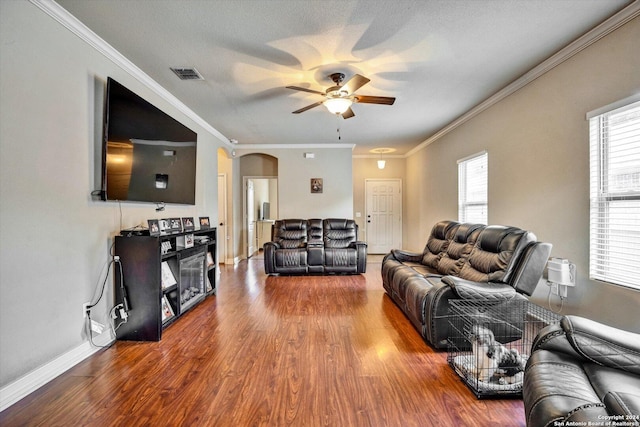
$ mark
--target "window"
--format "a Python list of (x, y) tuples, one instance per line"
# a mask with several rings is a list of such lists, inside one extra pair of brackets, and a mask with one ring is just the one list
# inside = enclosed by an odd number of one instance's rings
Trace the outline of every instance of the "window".
[(488, 220), (488, 156), (487, 152), (483, 152), (458, 161), (458, 171), (459, 213), (458, 217), (460, 222), (466, 222), (487, 224)]
[(640, 289), (640, 100), (635, 102), (622, 101), (628, 105), (622, 106), (618, 103), (589, 114), (590, 140), (590, 278), (620, 285)]

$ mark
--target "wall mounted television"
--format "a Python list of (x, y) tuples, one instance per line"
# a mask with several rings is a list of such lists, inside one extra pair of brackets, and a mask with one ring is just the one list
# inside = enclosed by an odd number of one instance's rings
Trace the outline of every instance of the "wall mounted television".
[(108, 200), (186, 204), (195, 205), (197, 133), (193, 131), (142, 98), (113, 79), (108, 77), (105, 104), (102, 162), (102, 178), (101, 199)]

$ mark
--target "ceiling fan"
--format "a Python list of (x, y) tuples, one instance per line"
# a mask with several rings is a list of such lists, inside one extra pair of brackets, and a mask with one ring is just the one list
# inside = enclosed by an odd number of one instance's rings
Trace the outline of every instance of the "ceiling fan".
[(392, 105), (395, 101), (395, 97), (389, 97), (360, 95), (354, 94), (357, 90), (369, 82), (371, 80), (361, 75), (356, 74), (343, 84), (341, 84), (346, 76), (342, 73), (334, 73), (329, 76), (335, 84), (335, 86), (330, 87), (324, 92), (314, 90), (295, 86), (286, 86), (286, 88), (301, 91), (322, 95), (325, 99), (292, 112), (298, 114), (323, 104), (332, 114), (341, 115), (345, 119), (356, 116), (350, 106), (354, 103), (366, 103), (373, 104)]

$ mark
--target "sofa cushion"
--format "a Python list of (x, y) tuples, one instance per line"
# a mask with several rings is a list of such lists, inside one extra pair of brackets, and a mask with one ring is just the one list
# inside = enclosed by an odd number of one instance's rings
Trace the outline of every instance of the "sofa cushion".
[(323, 222), (323, 236), (325, 249), (336, 248), (346, 248), (357, 241), (357, 227), (354, 220), (342, 219), (325, 219)]
[(272, 241), (279, 245), (280, 248), (288, 249), (305, 248), (308, 239), (307, 232), (307, 221), (300, 219), (277, 220), (273, 226), (273, 237)]
[(506, 275), (509, 270), (513, 268), (514, 255), (520, 249), (519, 244), (526, 233), (525, 231), (514, 227), (498, 226), (487, 226), (480, 234), (474, 248), (459, 272), (458, 276), (468, 280), (480, 282), (506, 282)]
[(471, 252), (484, 225), (478, 224), (471, 224), (465, 223), (458, 226), (443, 255), (440, 259), (437, 265), (437, 272), (443, 275), (454, 275), (458, 273), (465, 260)]
[(440, 221), (434, 225), (423, 252), (422, 264), (436, 270), (439, 262), (449, 245), (459, 224), (454, 221)]
[(306, 271), (307, 265), (307, 251), (303, 249), (281, 249), (275, 252), (275, 266), (294, 272)]

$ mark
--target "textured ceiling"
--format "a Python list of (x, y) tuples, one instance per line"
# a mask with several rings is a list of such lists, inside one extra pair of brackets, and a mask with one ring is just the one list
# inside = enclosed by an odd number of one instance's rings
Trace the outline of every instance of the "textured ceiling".
[[(253, 0), (59, 0), (58, 3), (229, 139), (236, 139), (242, 144), (306, 144), (333, 143), (356, 144), (355, 154), (363, 154), (376, 147), (395, 147), (398, 154), (406, 153), (445, 126), (632, 2), (628, 0), (368, 0), (352, 1), (289, 0), (281, 1)], [(397, 97), (394, 105), (353, 104), (354, 117), (347, 120), (332, 115), (322, 106), (294, 116), (291, 112), (322, 99), (319, 95), (289, 90), (284, 86), (293, 85), (323, 91), (334, 83), (327, 76), (334, 72), (344, 72), (348, 78), (357, 72), (371, 79), (357, 94)], [(180, 81), (169, 68), (194, 66), (204, 77), (205, 81)], [(342, 139), (338, 141), (338, 126)]]

